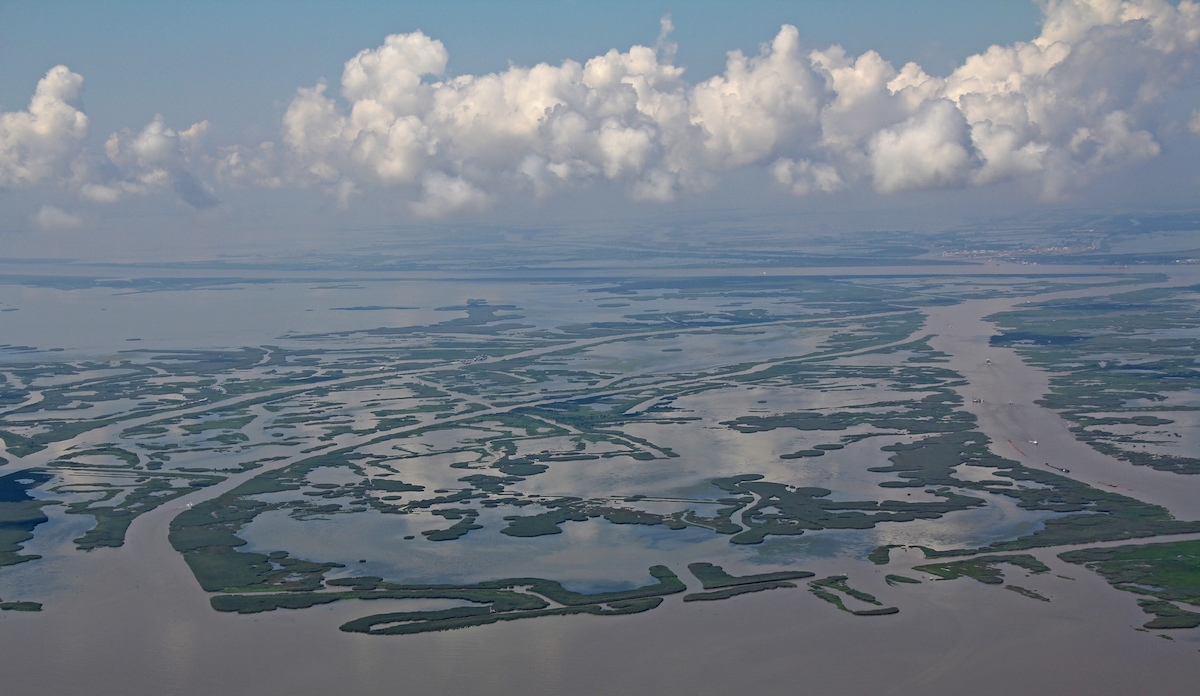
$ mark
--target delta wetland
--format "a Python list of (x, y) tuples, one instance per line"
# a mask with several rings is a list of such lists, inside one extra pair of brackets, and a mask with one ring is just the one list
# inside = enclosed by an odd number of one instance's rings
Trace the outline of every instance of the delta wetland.
[[(1139, 254), (1116, 228), (1074, 252), (1030, 262), (1030, 255), (962, 258), (970, 234), (897, 247), (881, 237), (830, 238), (807, 254), (788, 253), (758, 237), (753, 252), (712, 243), (639, 257), (564, 242), (524, 255), (502, 241), (459, 252), (453, 245), (366, 262), (330, 257), (269, 269), (225, 263), (177, 275), (152, 265), (122, 267), (121, 278), (76, 264), (0, 268), (6, 339), (0, 366), (0, 641), (17, 662), (43, 668), (15, 680), (65, 687), (99, 676), (113, 694), (165, 680), (171, 693), (207, 693), (216, 688), (338, 688), (383, 694), (401, 677), (418, 693), (432, 692), (469, 655), (466, 694), (516, 690), (550, 693), (589, 678), (593, 691), (646, 693), (674, 682), (707, 694), (734, 687), (747, 665), (778, 686), (806, 674), (825, 687), (855, 689), (873, 681), (950, 694), (957, 679), (990, 679), (997, 692), (1071, 684), (1167, 686), (1200, 676), (1200, 612), (1193, 590), (1200, 563), (1200, 458), (1198, 345), (1200, 278), (1188, 249)], [(64, 319), (51, 328), (33, 316), (51, 307)], [(287, 661), (297, 650), (319, 657), (302, 668)], [(67, 650), (73, 656), (64, 668), (44, 669)]]

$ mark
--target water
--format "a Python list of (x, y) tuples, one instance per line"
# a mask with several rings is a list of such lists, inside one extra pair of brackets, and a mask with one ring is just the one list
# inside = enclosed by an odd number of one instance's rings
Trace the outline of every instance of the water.
[[(506, 508), (480, 510), (485, 528), (450, 542), (428, 542), (418, 532), (452, 524), (429, 514), (389, 515), (366, 512), (298, 523), (282, 511), (263, 514), (242, 531), (250, 550), (287, 549), (297, 556), (346, 563), (338, 573), (376, 574), (399, 580), (465, 582), (530, 573), (559, 580), (582, 592), (646, 585), (649, 565), (666, 562), (696, 591), (685, 565), (698, 560), (723, 563), (734, 574), (800, 567), (822, 575), (843, 574), (901, 614), (868, 619), (842, 613), (800, 588), (775, 590), (720, 602), (684, 603), (673, 595), (658, 610), (630, 617), (561, 617), (504, 623), (469, 630), (391, 638), (344, 634), (336, 626), (365, 614), (416, 609), (406, 601), (343, 602), (307, 610), (241, 616), (213, 613), (186, 565), (165, 541), (168, 523), (180, 510), (237, 484), (236, 476), (220, 488), (198, 491), (137, 519), (123, 548), (81, 553), (68, 548), (90, 519), (53, 509), (29, 546), (47, 558), (0, 570), (0, 598), (45, 601), (42, 614), (0, 613), (0, 645), (10, 667), (5, 685), (16, 693), (59, 693), (87, 688), (97, 693), (434, 693), (723, 694), (735, 690), (835, 690), (847, 693), (1004, 693), (1174, 691), (1200, 677), (1194, 638), (1182, 635), (1173, 643), (1132, 629), (1147, 620), (1128, 594), (1113, 590), (1092, 573), (1044, 554), (1052, 574), (1012, 580), (1052, 598), (1049, 605), (965, 579), (892, 588), (883, 583), (885, 573), (917, 574), (918, 553), (895, 549), (892, 565), (877, 567), (862, 558), (879, 543), (955, 546), (1011, 537), (1034, 529), (1047, 517), (1020, 511), (1004, 496), (989, 496), (989, 506), (930, 521), (881, 525), (871, 530), (808, 533), (744, 548), (706, 530), (567, 522), (562, 534), (521, 540), (499, 534)], [(261, 345), (379, 347), (400, 341), (360, 335), (314, 340), (286, 336), (441, 321), (458, 316), (435, 308), (478, 298), (518, 305), (526, 323), (547, 328), (573, 305), (606, 301), (583, 285), (546, 287), (511, 282), (359, 281), (349, 288), (311, 282), (130, 294), (104, 289), (67, 290), (0, 285), (0, 300), (21, 310), (1, 315), (10, 343), (68, 350), (21, 359), (122, 357), (121, 350)], [(815, 459), (779, 460), (779, 454), (870, 432), (869, 425), (834, 432), (781, 430), (746, 435), (718, 424), (757, 409), (774, 413), (922, 397), (924, 392), (897, 392), (881, 380), (866, 379), (801, 389), (781, 383), (732, 385), (675, 399), (670, 406), (701, 421), (627, 426), (622, 432), (673, 448), (681, 457), (644, 462), (627, 457), (556, 463), (514, 487), (522, 493), (624, 495), (646, 491), (697, 498), (722, 494), (706, 483), (712, 476), (754, 472), (790, 485), (827, 485), (840, 500), (885, 499), (908, 491), (877, 488), (889, 475), (865, 471), (887, 462), (878, 446), (912, 436), (877, 436)], [(1038, 455), (1080, 461), (1071, 471), (1082, 480), (1119, 483), (1183, 516), (1197, 513), (1192, 481), (1113, 462), (1074, 440), (1054, 414), (1031, 404), (1045, 389), (1045, 375), (1022, 364), (1011, 351), (987, 347), (988, 326), (979, 317), (1006, 307), (1006, 299), (932, 310), (929, 325), (966, 379), (964, 408), (975, 414), (999, 454), (1008, 440), (1040, 439)], [(703, 336), (682, 353), (664, 352), (676, 339), (595, 346), (571, 361), (592, 356), (612, 370), (687, 370), (812, 347), (810, 333), (779, 328), (748, 343), (746, 357), (738, 354), (736, 336)], [(496, 422), (449, 428), (365, 447), (364, 453), (418, 457), (386, 460), (403, 480), (433, 489), (458, 487), (457, 477), (473, 472), (448, 467), (479, 455), (445, 450), (513, 431)], [(299, 456), (292, 447), (272, 446), (175, 454), (171, 465), (231, 468), (252, 457)], [(411, 400), (406, 391), (369, 391), (350, 397), (296, 399), (284, 415), (335, 400), (349, 414), (371, 409), (370, 400)], [(707, 299), (634, 302), (632, 308), (600, 308), (588, 317), (616, 319), (643, 306), (664, 309), (706, 305)], [(357, 478), (347, 467), (315, 469), (309, 483), (345, 484)], [(273, 413), (259, 410), (247, 430), (258, 441)], [(418, 306), (415, 310), (344, 311), (336, 306)], [(123, 425), (97, 432), (99, 438), (118, 437)], [(988, 394), (987, 404), (970, 404), (974, 391)], [(321, 429), (306, 425), (295, 430), (316, 437)], [(982, 367), (985, 350), (996, 368)]]

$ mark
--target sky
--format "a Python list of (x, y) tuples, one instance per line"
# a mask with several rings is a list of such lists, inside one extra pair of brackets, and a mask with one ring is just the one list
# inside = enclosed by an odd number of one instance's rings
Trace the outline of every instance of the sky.
[(379, 227), (551, 220), (560, 226), (606, 219), (664, 219), (699, 210), (736, 219), (747, 211), (844, 216), (945, 215), (990, 211), (1193, 206), (1200, 188), (1200, 6), (1190, 0), (905, 1), (677, 2), (312, 2), (84, 2), (5, 0), (0, 3), (0, 254), (6, 237), (24, 240), (24, 249), (55, 248), (67, 230), (101, 239), (116, 228), (169, 236), (214, 229), (331, 232), (360, 224)]

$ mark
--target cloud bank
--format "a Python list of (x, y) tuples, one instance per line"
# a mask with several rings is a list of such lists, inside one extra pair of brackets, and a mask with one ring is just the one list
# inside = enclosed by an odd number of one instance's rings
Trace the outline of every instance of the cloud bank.
[(397, 34), (346, 61), (337, 93), (324, 83), (299, 89), (284, 114), (279, 139), (255, 147), (231, 146), (203, 159), (195, 154), (207, 122), (177, 133), (157, 119), (139, 133), (124, 131), (108, 138), (104, 159), (77, 153), (88, 123), (74, 104), (82, 79), (60, 66), (46, 75), (27, 111), (4, 115), (0, 127), (0, 187), (51, 180), (71, 161), (75, 190), (91, 201), (110, 201), (131, 194), (170, 190), (197, 208), (216, 204), (208, 179), (226, 186), (316, 187), (348, 206), (356, 196), (392, 196), (406, 201), (415, 215), (432, 217), (487, 208), (502, 196), (543, 196), (604, 181), (623, 186), (634, 200), (667, 201), (712, 189), (731, 171), (760, 167), (785, 191), (802, 196), (867, 186), (884, 195), (929, 189), (983, 186), (1016, 179), (1027, 181), (1048, 199), (1067, 195), (1101, 172), (1157, 157), (1163, 128), (1200, 133), (1200, 110), (1185, 124), (1163, 124), (1164, 103), (1197, 85), (1196, 59), (1200, 56), (1200, 4), (1184, 0), (1045, 0), (1041, 34), (1031, 41), (991, 47), (943, 77), (931, 76), (914, 62), (897, 68), (873, 51), (851, 57), (840, 47), (805, 48), (797, 28), (786, 24), (755, 56), (730, 51), (723, 73), (691, 83), (675, 61), (668, 17), (656, 46), (614, 50), (586, 61), (518, 67), (484, 75), (446, 75), (449, 53), (443, 43), (420, 32)]
[[(111, 135), (104, 145), (105, 158), (99, 158), (82, 146), (89, 131), (89, 121), (80, 104), (83, 77), (60, 65), (51, 69), (39, 82), (27, 110), (0, 114), (0, 189), (16, 188), (51, 182), (75, 191), (85, 200), (98, 203), (113, 203), (130, 194), (141, 195), (170, 190), (195, 208), (212, 207), (216, 202), (208, 187), (189, 170), (193, 165), (191, 153), (210, 126), (205, 121), (178, 133), (166, 127), (160, 115), (136, 135), (127, 129)], [(61, 210), (51, 207), (42, 210), (34, 220), (39, 227), (63, 227)]]

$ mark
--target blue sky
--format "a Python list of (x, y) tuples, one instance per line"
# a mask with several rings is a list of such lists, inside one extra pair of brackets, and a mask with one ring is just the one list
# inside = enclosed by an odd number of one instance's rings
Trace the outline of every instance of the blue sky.
[(1200, 14), (1192, 0), (1055, 0), (1044, 5), (1014, 1), (572, 2), (9, 2), (0, 8), (0, 229), (84, 229), (112, 216), (165, 215), (235, 224), (293, 196), (321, 199), (320, 215), (331, 227), (365, 215), (376, 222), (534, 214), (566, 201), (580, 210), (626, 200), (633, 210), (668, 213), (675, 205), (761, 204), (783, 210), (867, 208), (900, 210), (948, 198), (998, 206), (1189, 204), (1199, 184), (1193, 162), (1200, 128), (1197, 72)]
[(1035, 36), (1039, 14), (1035, 5), (1017, 0), (983, 0), (967, 3), (939, 0), (780, 1), (739, 3), (698, 0), (675, 2), (484, 1), (432, 2), (200, 1), (183, 3), (28, 0), (7, 0), (0, 5), (0, 110), (23, 109), (39, 79), (52, 67), (63, 63), (86, 78), (85, 100), (96, 138), (121, 128), (144, 124), (160, 112), (171, 124), (207, 120), (233, 138), (275, 128), (296, 88), (324, 78), (335, 83), (345, 61), (362, 49), (378, 46), (388, 34), (420, 30), (444, 42), (451, 53), (449, 72), (477, 74), (504, 70), (510, 62), (524, 65), (573, 59), (580, 62), (611, 49), (654, 43), (663, 14), (673, 15), (679, 62), (693, 79), (704, 79), (723, 70), (727, 50), (754, 51), (787, 23), (797, 25), (805, 42), (813, 47), (840, 44), (854, 54), (873, 49), (898, 65), (913, 59), (943, 71), (995, 43), (1007, 43)]

